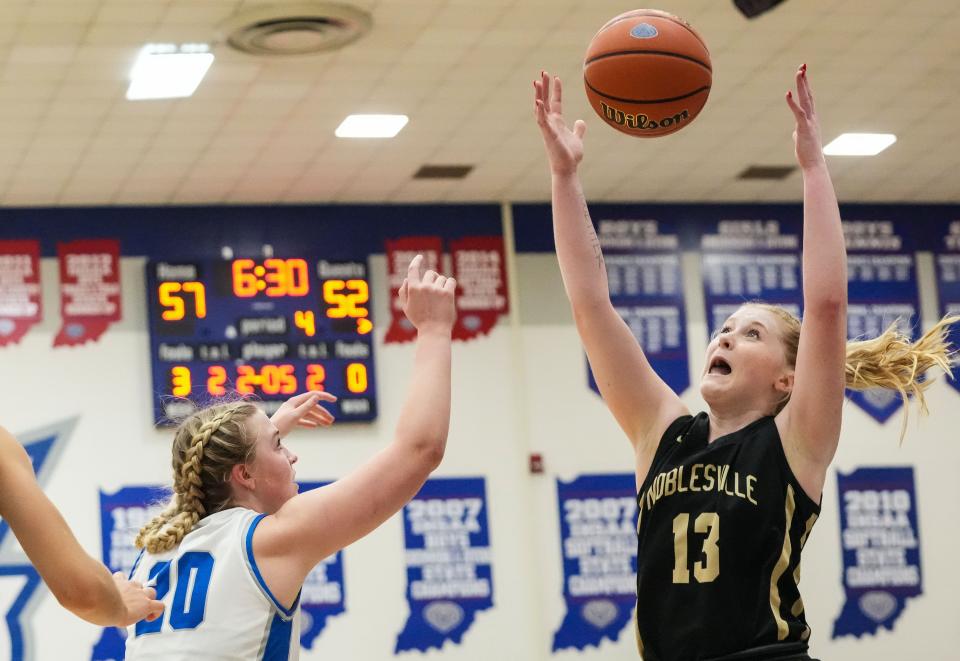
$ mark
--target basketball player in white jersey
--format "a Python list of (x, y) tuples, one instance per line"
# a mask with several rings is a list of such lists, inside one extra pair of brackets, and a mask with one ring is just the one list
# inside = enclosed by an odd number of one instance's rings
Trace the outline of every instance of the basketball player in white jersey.
[(282, 438), (297, 425), (311, 427), (331, 425), (333, 417), (317, 403), (336, 399), (326, 392), (308, 392), (290, 399), (270, 419), (250, 402), (241, 401), (213, 406), (193, 414), (179, 426), (173, 445), (174, 495), (167, 508), (141, 530), (136, 544), (145, 550), (132, 571), (132, 579), (154, 585), (168, 611), (154, 622), (140, 622), (128, 628), (126, 659), (176, 661), (201, 659), (288, 661), (299, 657), (299, 592), (308, 573), (323, 559), (372, 531), (413, 497), (443, 457), (449, 423), (450, 401), (451, 332), (455, 317), (455, 281), (431, 271), (421, 272), (423, 257), (418, 255), (411, 263), (399, 296), (407, 317), (419, 331), (412, 380), (392, 443), (350, 474), (328, 486), (298, 495), (294, 466), (298, 458), (282, 445)]

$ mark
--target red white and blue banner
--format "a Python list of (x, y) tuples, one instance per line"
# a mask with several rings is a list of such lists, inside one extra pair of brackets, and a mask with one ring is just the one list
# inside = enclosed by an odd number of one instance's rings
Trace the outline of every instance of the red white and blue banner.
[(491, 551), (484, 478), (435, 478), (427, 481), (418, 493), (403, 509), (405, 552), (407, 583), (406, 593), (410, 614), (397, 638), (395, 653), (413, 650), (424, 652), (430, 649), (442, 649), (447, 642), (459, 644), (475, 620), (477, 613), (493, 607), (493, 588), (491, 562)]
[[(645, 356), (659, 376), (679, 395), (690, 386), (687, 346), (686, 323), (679, 238), (673, 223), (657, 219), (602, 219), (598, 221), (597, 235), (603, 250), (611, 302), (643, 349)], [(590, 388), (600, 394), (595, 378), (588, 363), (588, 382)]]
[(0, 347), (18, 343), (31, 327), (42, 319), (42, 299), (40, 272), (40, 243), (35, 240), (0, 240)]
[[(908, 224), (904, 221), (871, 220), (843, 220), (843, 229), (846, 240), (848, 275), (848, 339), (869, 339), (879, 336), (890, 324), (897, 322), (900, 330), (909, 337), (916, 338), (919, 324), (919, 296), (914, 249)], [(866, 391), (848, 391), (848, 398), (879, 422), (884, 424), (903, 404), (900, 394), (893, 390), (876, 388)]]
[(62, 326), (54, 340), (53, 346), (74, 346), (98, 340), (111, 324), (121, 319), (121, 297), (119, 263), (120, 251), (119, 241), (104, 239), (90, 239), (57, 244), (60, 277)]
[(860, 468), (847, 475), (837, 472), (840, 510), (840, 532), (843, 566), (843, 585), (846, 599), (841, 612), (834, 622), (832, 637), (872, 635), (882, 628), (892, 631), (908, 600), (922, 595), (921, 552), (913, 467), (880, 467), (876, 468)]
[(599, 646), (602, 640), (616, 641), (630, 621), (636, 603), (637, 543), (636, 531), (637, 511), (635, 475), (631, 474), (611, 474), (607, 475), (583, 475), (569, 482), (557, 481), (564, 584), (562, 589), (567, 613), (553, 637), (552, 652), (572, 648), (582, 650), (589, 646)]

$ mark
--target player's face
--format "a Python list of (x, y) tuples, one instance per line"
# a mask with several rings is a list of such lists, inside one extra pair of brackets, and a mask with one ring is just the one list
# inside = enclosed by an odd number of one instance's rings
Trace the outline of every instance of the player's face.
[(274, 513), (288, 500), (297, 494), (298, 486), (295, 481), (295, 470), (293, 466), (299, 458), (285, 447), (281, 441), (279, 432), (276, 427), (263, 412), (259, 411), (247, 422), (252, 432), (256, 433), (256, 450), (254, 459), (248, 466), (248, 470), (255, 481), (255, 494), (264, 509), (265, 513)]
[(741, 405), (771, 411), (785, 395), (792, 382), (784, 379), (793, 371), (787, 364), (780, 336), (779, 321), (775, 314), (760, 307), (745, 305), (727, 319), (708, 345), (704, 370), (701, 381), (701, 393), (707, 403), (713, 406)]

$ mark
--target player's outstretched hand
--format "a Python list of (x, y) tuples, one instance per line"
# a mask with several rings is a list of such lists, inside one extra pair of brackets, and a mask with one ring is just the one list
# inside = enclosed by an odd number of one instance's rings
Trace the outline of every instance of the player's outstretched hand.
[(290, 398), (271, 416), (271, 420), (280, 432), (281, 437), (285, 437), (294, 427), (313, 428), (320, 426), (330, 426), (334, 420), (333, 415), (323, 407), (319, 405), (319, 401), (334, 402), (338, 399), (330, 393), (323, 391), (309, 391)]
[(797, 94), (795, 99), (791, 90), (786, 93), (786, 101), (796, 120), (796, 126), (793, 134), (797, 161), (801, 168), (806, 169), (820, 165), (825, 162), (822, 148), (819, 119), (815, 109), (813, 97), (809, 82), (806, 73), (806, 64), (799, 67), (795, 75)]
[(551, 78), (547, 72), (541, 72), (540, 80), (534, 80), (535, 96), (535, 116), (545, 144), (552, 173), (561, 175), (575, 172), (583, 156), (583, 137), (587, 127), (582, 119), (575, 122), (572, 130), (568, 127), (562, 113), (562, 84), (558, 77)]
[(151, 587), (144, 587), (141, 583), (127, 580), (122, 572), (113, 573), (114, 582), (120, 594), (126, 610), (125, 620), (117, 626), (129, 626), (142, 620), (153, 621), (161, 615), (164, 609), (164, 604), (156, 599), (156, 590)]
[(400, 302), (407, 317), (420, 333), (436, 333), (450, 335), (456, 318), (454, 299), (457, 284), (455, 278), (443, 276), (432, 270), (423, 271), (423, 255), (418, 255), (410, 262), (407, 275), (399, 290)]

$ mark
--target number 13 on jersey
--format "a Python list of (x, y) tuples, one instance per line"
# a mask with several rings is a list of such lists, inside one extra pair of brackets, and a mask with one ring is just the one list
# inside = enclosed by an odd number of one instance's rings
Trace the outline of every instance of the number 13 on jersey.
[[(707, 534), (702, 543), (701, 559), (696, 560), (693, 567), (694, 579), (701, 584), (714, 581), (719, 576), (719, 515), (713, 512), (699, 513), (694, 522), (694, 533), (698, 535)], [(675, 561), (673, 573), (673, 584), (686, 584), (690, 582), (690, 576), (688, 550), (688, 536), (690, 517), (689, 513), (681, 513), (674, 518), (673, 524)]]

